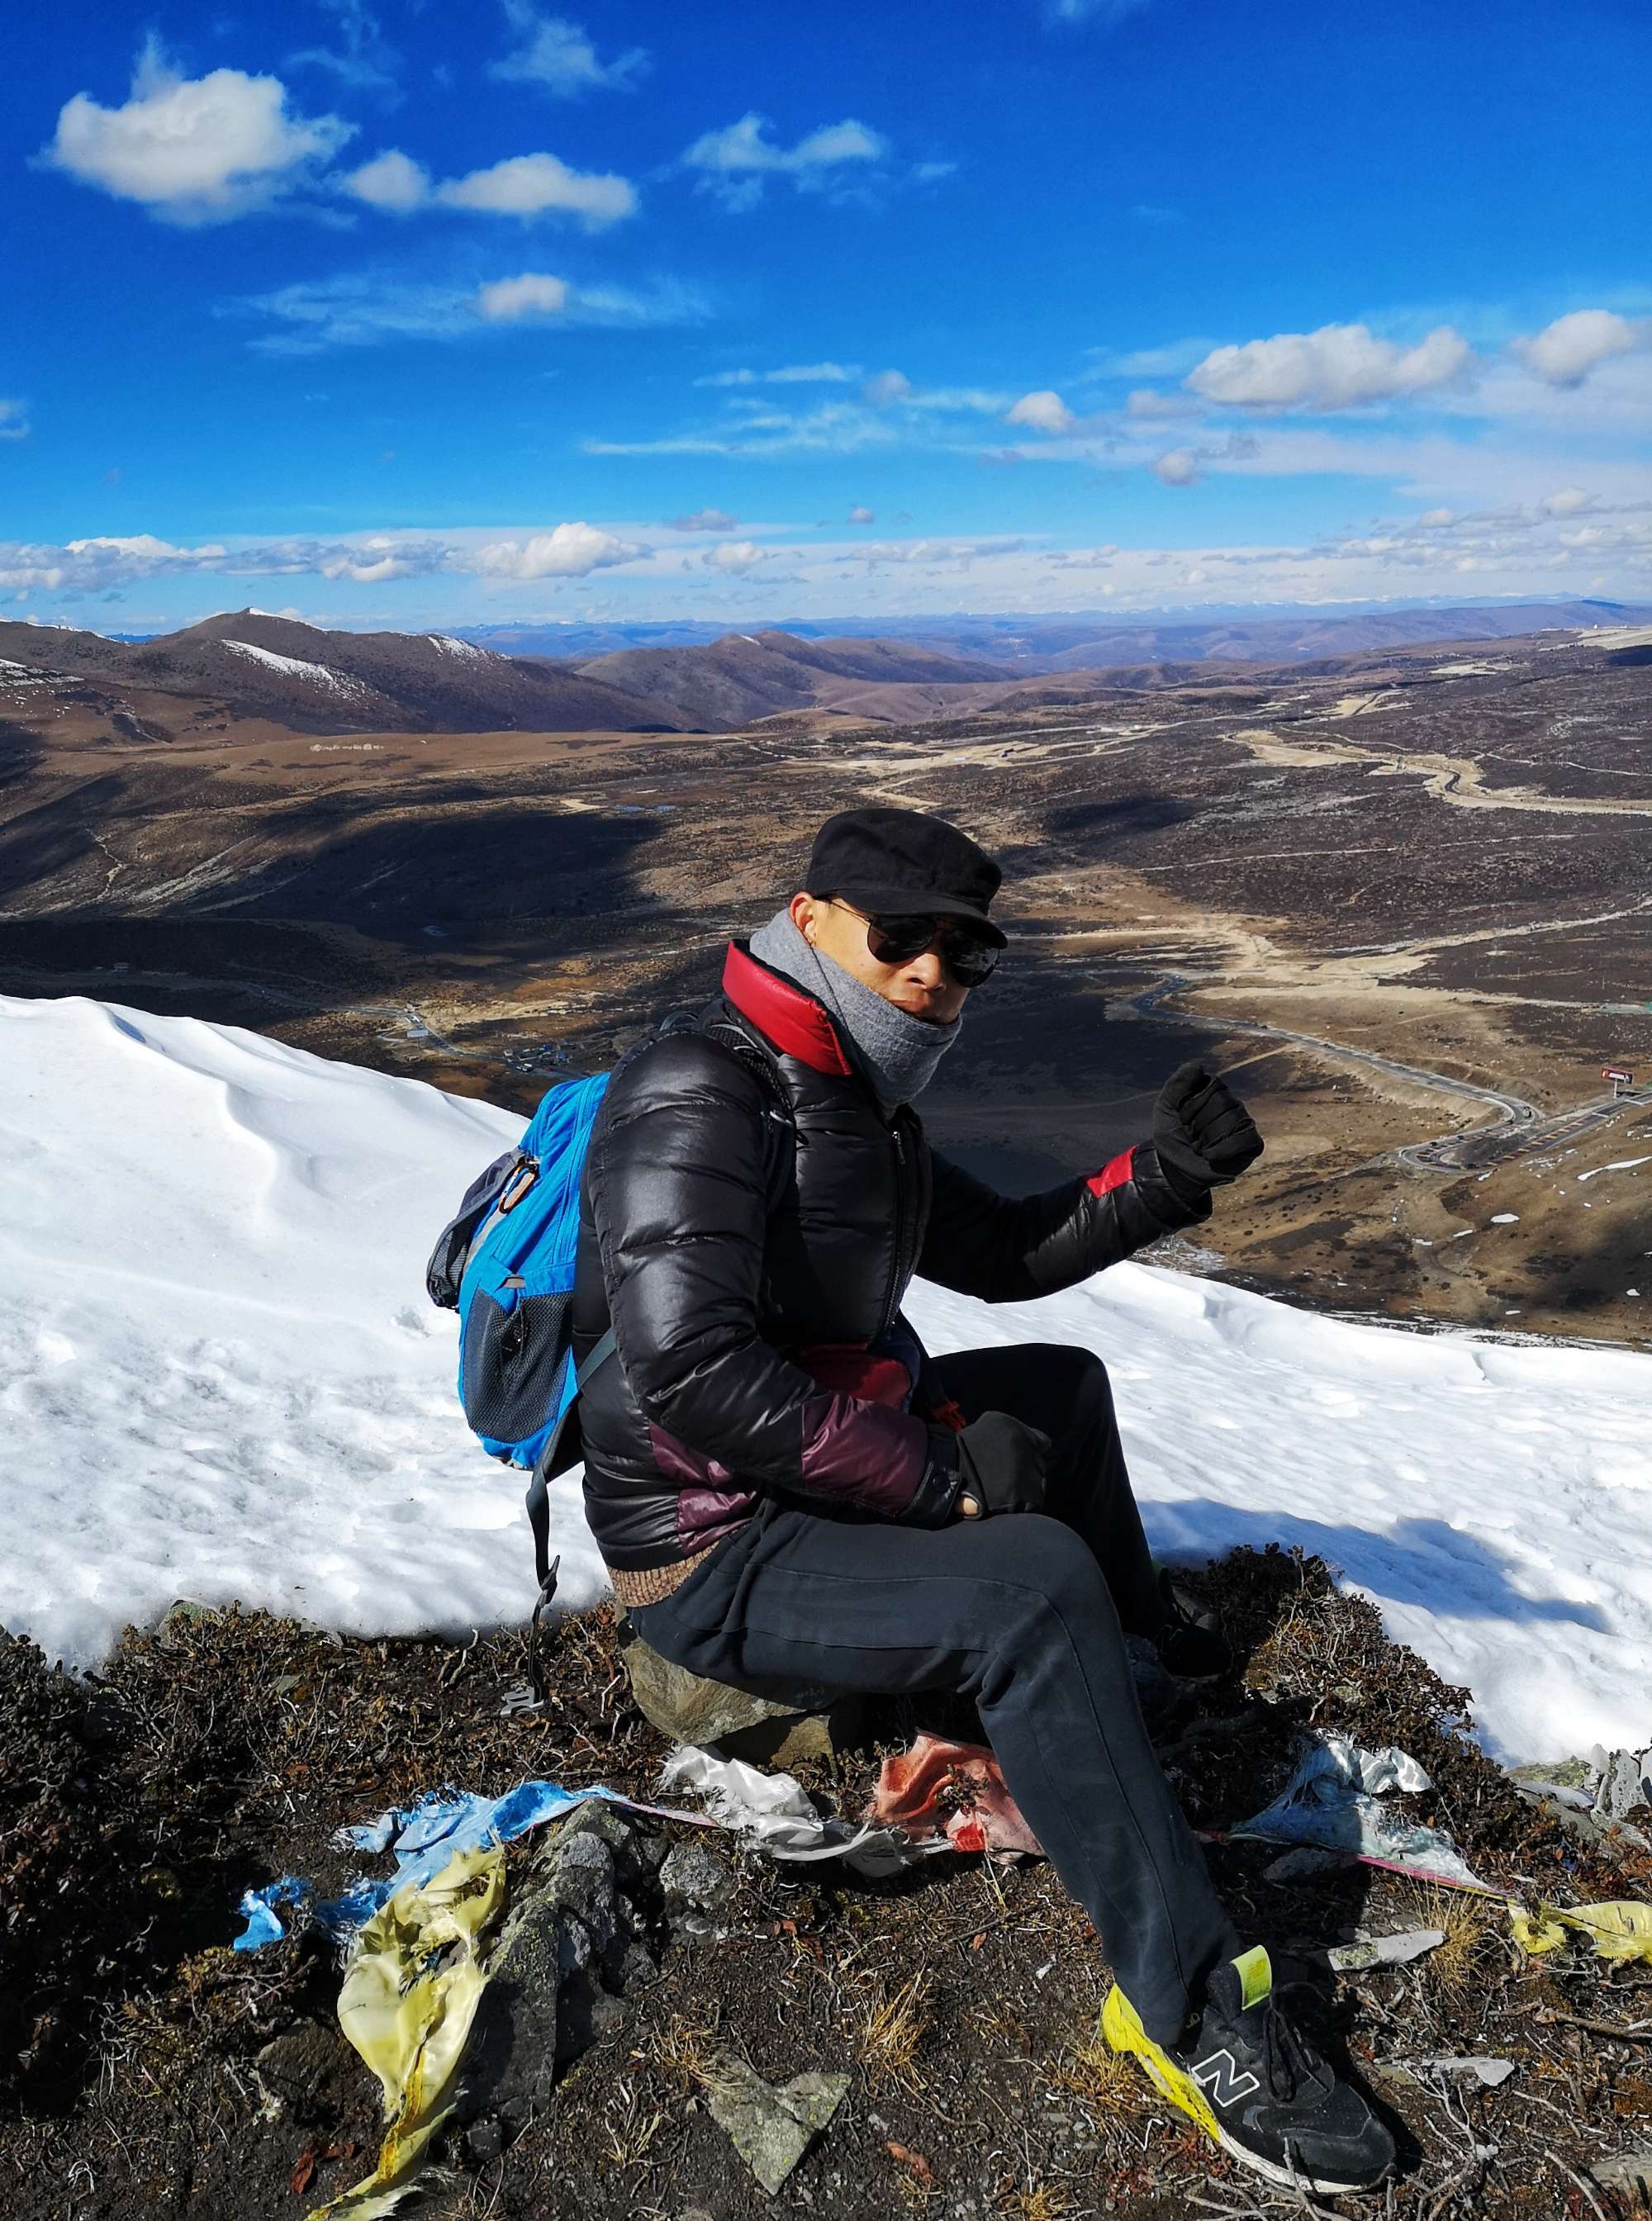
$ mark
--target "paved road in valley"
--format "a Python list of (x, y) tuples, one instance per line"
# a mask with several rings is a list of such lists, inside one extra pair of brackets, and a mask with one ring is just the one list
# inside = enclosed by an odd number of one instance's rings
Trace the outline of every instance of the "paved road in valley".
[[(1180, 1021), (1191, 1017), (1223, 1031), (1252, 1034), (1321, 1051), (1392, 1076), (1489, 1105), (1499, 1114), (1490, 1123), (1405, 1146), (1392, 1153), (1397, 1161), (1416, 1169), (1443, 1173), (1482, 1168), (1509, 1158), (1576, 1142), (1638, 1102), (1652, 1101), (1652, 1090), (1616, 1098), (1605, 1096), (1549, 1117), (1526, 1098), (1404, 1063), (1378, 1053), (1254, 1020), (1215, 1019), (1178, 1010)], [(1173, 975), (1127, 1001), (1139, 1016), (1150, 1019), (1169, 1017), (1164, 1006), (1193, 982), (1184, 975)]]

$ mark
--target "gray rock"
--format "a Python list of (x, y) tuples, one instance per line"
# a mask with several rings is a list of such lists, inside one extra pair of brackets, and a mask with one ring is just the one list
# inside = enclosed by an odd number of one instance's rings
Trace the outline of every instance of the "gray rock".
[(286, 2030), (263, 2047), (256, 2055), (256, 2065), (265, 2089), (303, 2125), (324, 2118), (329, 2090), (354, 2056), (335, 2022), (306, 2020)]
[(1588, 1792), (1599, 1771), (1587, 1756), (1573, 1756), (1550, 1761), (1519, 1765), (1508, 1769), (1511, 1779), (1517, 1784), (1538, 1787), (1560, 1786), (1579, 1792)]
[(635, 1897), (640, 1888), (645, 1888), (669, 1848), (665, 1837), (653, 1831), (645, 1832), (633, 1817), (606, 1800), (594, 1799), (580, 1806), (548, 1832), (535, 1867), (545, 1864), (560, 1844), (580, 1835), (593, 1837), (605, 1844), (612, 1855), (616, 1882), (625, 1897)]
[(621, 1993), (628, 1985), (654, 1978), (654, 1964), (635, 1938), (633, 1909), (619, 1886), (621, 1874), (648, 1874), (648, 1863), (623, 1839), (628, 1824), (610, 1808), (586, 1806), (561, 1826), (530, 1870), (526, 1891), (510, 1911), (491, 1957), (489, 1980), (479, 2001), (456, 2116), (460, 2124), (497, 2119), (507, 2141), (549, 2104), (557, 2074), (622, 2024), (627, 2011)]
[(1652, 2195), (1652, 2151), (1641, 2151), (1615, 2156), (1593, 2163), (1586, 2171), (1598, 2185), (1631, 2195)]
[(1652, 1801), (1652, 1752), (1636, 1753), (1624, 1749), (1604, 1754), (1605, 1761), (1594, 1793), (1597, 1809), (1607, 1819), (1622, 1823), (1632, 1809)]
[(466, 2143), (472, 2162), (479, 2166), (485, 2166), (499, 2156), (504, 2147), (504, 2133), (503, 2124), (496, 2118), (488, 2118), (474, 2124), (466, 2133)]
[(733, 2055), (722, 2055), (707, 2075), (708, 2103), (713, 2118), (725, 2130), (761, 2187), (770, 2197), (775, 2194), (816, 2136), (828, 2124), (850, 2085), (848, 2074), (804, 2073), (779, 2088), (766, 2082), (742, 2060)]
[(727, 1866), (703, 1842), (690, 1840), (672, 1848), (659, 1871), (667, 1920), (698, 1936), (719, 1932), (719, 1924), (729, 1911), (738, 1892), (738, 1880)]
[(508, 2137), (519, 2132), (550, 2101), (557, 2066), (573, 2056), (573, 2014), (560, 2005), (568, 1970), (565, 1961), (565, 1936), (575, 1924), (554, 1905), (535, 1894), (511, 1911), (492, 1953), (491, 1976), (478, 2004), (455, 2117), (461, 2124), (482, 2118), (497, 2118)]
[(865, 1708), (859, 1699), (820, 1692), (821, 1710), (762, 1697), (689, 1673), (652, 1649), (623, 1614), (618, 1630), (619, 1650), (638, 1709), (657, 1730), (674, 1742), (716, 1746), (726, 1754), (766, 1767), (785, 1768), (806, 1759), (831, 1759), (858, 1732)]
[(582, 1968), (608, 1962), (619, 1939), (622, 1919), (614, 1855), (610, 1847), (597, 1835), (582, 1832), (562, 1837), (541, 1864), (534, 1900), (570, 1916), (564, 1959), (567, 1966)]

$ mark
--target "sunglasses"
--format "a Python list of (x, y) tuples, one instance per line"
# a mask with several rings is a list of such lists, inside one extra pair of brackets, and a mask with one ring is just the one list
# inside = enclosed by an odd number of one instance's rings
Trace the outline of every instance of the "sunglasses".
[(966, 926), (948, 924), (933, 914), (867, 914), (853, 910), (853, 905), (841, 904), (867, 923), (868, 950), (875, 961), (893, 967), (910, 962), (938, 942), (942, 961), (955, 984), (971, 988), (984, 983), (993, 973), (1001, 953), (998, 947)]

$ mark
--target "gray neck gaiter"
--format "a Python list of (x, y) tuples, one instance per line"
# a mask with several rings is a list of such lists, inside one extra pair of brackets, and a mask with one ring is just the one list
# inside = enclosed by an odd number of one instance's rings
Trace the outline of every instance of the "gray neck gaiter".
[(798, 985), (823, 1003), (853, 1042), (864, 1062), (885, 1115), (900, 1104), (912, 1101), (929, 1082), (943, 1055), (959, 1038), (963, 1017), (942, 1025), (930, 1023), (891, 1004), (829, 956), (810, 944), (784, 908), (750, 936), (751, 954)]

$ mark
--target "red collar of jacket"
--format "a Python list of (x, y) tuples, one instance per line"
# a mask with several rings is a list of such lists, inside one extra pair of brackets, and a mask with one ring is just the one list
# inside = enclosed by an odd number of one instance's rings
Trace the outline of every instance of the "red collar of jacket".
[(823, 1073), (849, 1076), (854, 1072), (832, 1020), (820, 1003), (731, 941), (727, 950), (722, 983), (723, 992), (739, 1011), (754, 1023), (780, 1051)]

